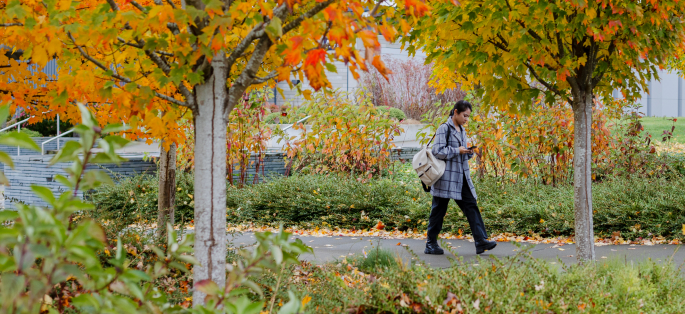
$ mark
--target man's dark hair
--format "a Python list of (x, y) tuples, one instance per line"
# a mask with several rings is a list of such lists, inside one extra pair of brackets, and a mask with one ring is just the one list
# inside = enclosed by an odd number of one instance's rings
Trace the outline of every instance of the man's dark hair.
[(472, 111), (472, 106), (470, 102), (464, 100), (460, 100), (455, 103), (455, 104), (453, 108), (450, 113), (450, 116), (453, 116), (455, 112), (458, 114), (467, 110), (468, 109)]

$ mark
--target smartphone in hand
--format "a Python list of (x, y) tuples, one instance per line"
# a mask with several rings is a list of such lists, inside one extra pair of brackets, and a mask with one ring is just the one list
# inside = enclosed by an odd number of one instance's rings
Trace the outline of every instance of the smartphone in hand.
[(478, 147), (479, 146), (472, 146), (468, 148), (468, 150), (472, 150)]

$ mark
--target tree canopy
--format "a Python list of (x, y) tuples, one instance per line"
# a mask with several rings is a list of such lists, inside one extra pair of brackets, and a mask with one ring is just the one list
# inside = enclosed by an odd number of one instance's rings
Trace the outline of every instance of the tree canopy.
[(497, 0), (493, 1), (458, 1), (456, 5), (447, 1), (432, 1), (433, 14), (416, 22), (409, 36), (404, 39), (410, 50), (423, 49), (428, 55), (428, 60), (440, 65), (438, 86), (448, 86), (454, 81), (478, 83), (482, 90), (485, 104), (501, 109), (527, 109), (540, 94), (548, 101), (564, 100), (569, 102), (578, 97), (577, 91), (588, 88), (596, 95), (608, 99), (614, 89), (619, 89), (625, 97), (631, 99), (647, 88), (649, 80), (658, 76), (657, 69), (665, 65), (668, 60), (684, 42), (682, 18), (685, 8), (679, 1), (566, 0), (546, 1), (516, 0)]

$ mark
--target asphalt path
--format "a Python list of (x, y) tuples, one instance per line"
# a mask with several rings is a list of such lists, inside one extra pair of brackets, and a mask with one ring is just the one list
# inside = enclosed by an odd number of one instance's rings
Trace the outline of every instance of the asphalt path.
[[(345, 257), (370, 251), (379, 245), (383, 248), (394, 252), (406, 261), (413, 259), (418, 263), (435, 267), (445, 268), (451, 266), (449, 258), (455, 256), (446, 250), (445, 255), (428, 255), (423, 253), (425, 246), (425, 240), (415, 239), (384, 239), (376, 237), (344, 237), (326, 236), (322, 237), (304, 236), (298, 236), (304, 243), (313, 248), (314, 253), (301, 256), (302, 259), (317, 264), (341, 260)], [(454, 254), (461, 257), (467, 262), (475, 264), (479, 262), (478, 256), (482, 259), (495, 257), (500, 259), (518, 254), (525, 249), (529, 249), (533, 257), (545, 260), (552, 264), (570, 264), (577, 263), (575, 244), (566, 244), (561, 246), (557, 244), (543, 244), (517, 243), (521, 246), (508, 242), (498, 242), (497, 248), (477, 256), (474, 243), (467, 240), (446, 240), (442, 243), (443, 249), (449, 247)], [(627, 262), (639, 263), (650, 259), (659, 262), (664, 262), (672, 259), (675, 265), (685, 264), (685, 250), (679, 249), (678, 245), (604, 245), (595, 247), (597, 261), (616, 259)], [(228, 235), (233, 247), (248, 247), (254, 245), (256, 241), (252, 233)]]

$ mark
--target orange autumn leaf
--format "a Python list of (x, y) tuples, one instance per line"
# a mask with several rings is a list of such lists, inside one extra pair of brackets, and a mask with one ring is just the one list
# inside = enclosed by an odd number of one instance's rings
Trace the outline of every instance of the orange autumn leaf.
[(305, 66), (313, 66), (320, 63), (324, 63), (325, 62), (326, 52), (324, 49), (314, 49), (314, 50), (308, 52), (305, 62), (304, 61)]
[(304, 38), (301, 36), (295, 36), (289, 39), (289, 43), (290, 42), (289, 46), (285, 53), (284, 61), (285, 65), (290, 65), (295, 66), (301, 62), (301, 49), (303, 42)]
[(375, 55), (372, 64), (387, 81), (388, 79), (388, 75), (393, 73), (385, 66), (385, 64), (381, 59), (379, 55)]
[(376, 229), (381, 230), (385, 228), (385, 225), (382, 223), (384, 222), (378, 221), (377, 225), (375, 227)]
[(369, 30), (363, 30), (358, 34), (366, 48), (375, 48), (373, 49), (380, 47), (380, 43), (378, 42), (377, 35), (373, 32)]

